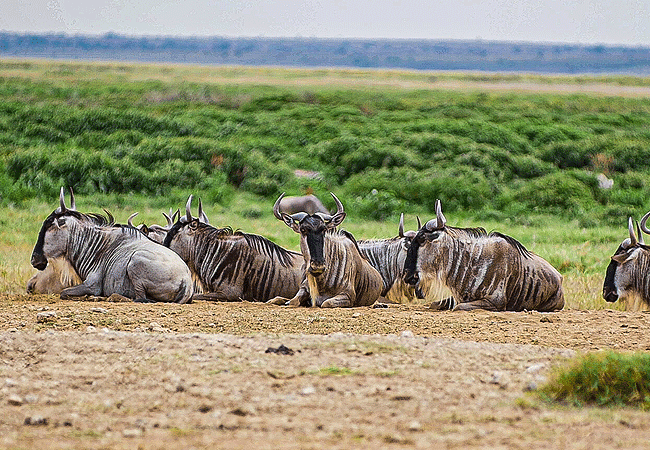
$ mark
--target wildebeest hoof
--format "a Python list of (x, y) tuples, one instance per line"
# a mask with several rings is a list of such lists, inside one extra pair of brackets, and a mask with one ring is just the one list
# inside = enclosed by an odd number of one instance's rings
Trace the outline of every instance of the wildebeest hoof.
[(132, 300), (124, 296), (117, 293), (112, 293), (106, 300), (106, 301), (111, 302), (131, 302)]
[(388, 304), (384, 303), (374, 303), (372, 306), (373, 309), (388, 308), (389, 306)]

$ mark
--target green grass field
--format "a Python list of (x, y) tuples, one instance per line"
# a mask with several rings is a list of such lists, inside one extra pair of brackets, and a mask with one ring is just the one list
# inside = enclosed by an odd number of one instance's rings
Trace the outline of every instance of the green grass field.
[[(601, 299), (602, 282), (609, 258), (627, 234), (627, 216), (640, 218), (650, 207), (650, 100), (642, 95), (616, 95), (617, 86), (646, 87), (647, 77), (549, 77), (529, 75), (455, 74), (376, 70), (298, 69), (0, 60), (0, 291), (19, 294), (34, 271), (28, 261), (42, 221), (56, 206), (60, 186), (73, 186), (80, 211), (99, 212), (105, 207), (121, 222), (137, 210), (136, 223), (162, 223), (161, 212), (183, 207), (189, 193), (202, 198), (212, 223), (261, 234), (286, 247), (297, 249), (298, 236), (273, 217), (271, 207), (281, 191), (293, 195), (313, 191), (331, 208), (330, 190), (338, 194), (349, 213), (343, 227), (360, 239), (396, 236), (399, 213), (405, 212), (407, 229), (414, 229), (416, 214), (424, 220), (432, 218), (434, 200), (440, 197), (449, 225), (480, 227), (509, 234), (553, 264), (564, 275), (567, 307), (581, 309), (620, 308)], [(557, 92), (506, 91), (489, 88), (502, 82), (558, 86)], [(578, 93), (565, 86), (611, 87), (612, 95)], [(611, 190), (601, 190), (595, 178), (603, 172), (615, 182)], [(316, 180), (295, 177), (296, 168), (318, 172)]]

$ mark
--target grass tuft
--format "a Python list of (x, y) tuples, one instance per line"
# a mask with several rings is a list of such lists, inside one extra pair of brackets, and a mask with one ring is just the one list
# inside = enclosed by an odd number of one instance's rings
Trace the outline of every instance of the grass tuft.
[(557, 370), (550, 381), (540, 389), (539, 394), (544, 400), (560, 402), (577, 406), (593, 405), (598, 406), (631, 406), (650, 411), (650, 354), (640, 353), (623, 354), (611, 351), (586, 354), (576, 358), (568, 365)]

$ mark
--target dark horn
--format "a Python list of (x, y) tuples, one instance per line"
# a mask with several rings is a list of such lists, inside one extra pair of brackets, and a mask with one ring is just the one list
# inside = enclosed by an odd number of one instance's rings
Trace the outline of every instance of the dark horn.
[(628, 223), (628, 228), (630, 236), (630, 242), (631, 240), (630, 246), (634, 246), (638, 243), (637, 239), (635, 235), (634, 228), (633, 219), (629, 216)]
[(173, 222), (171, 216), (164, 212), (163, 211), (163, 215), (167, 221), (167, 227), (171, 228), (173, 226)]
[(337, 207), (337, 211), (336, 214), (340, 214), (344, 212), (344, 208), (342, 204), (339, 199), (338, 199), (334, 193), (330, 192), (330, 193), (334, 200)]
[(418, 229), (417, 227), (418, 230), (422, 227), (420, 218), (418, 217), (420, 216), (416, 216), (417, 220), (417, 225)]
[(193, 220), (191, 213), (191, 204), (193, 197), (193, 196), (191, 193), (186, 203), (186, 216), (184, 217), (185, 221), (189, 223), (190, 222)]
[(207, 216), (204, 212), (203, 210), (201, 198), (199, 198), (199, 207), (198, 214), (199, 220), (205, 223), (205, 224), (209, 224), (209, 220)]
[(437, 227), (439, 228), (443, 228), (444, 227), (446, 223), (446, 219), (443, 213), (442, 212), (441, 203), (439, 199), (437, 199), (435, 205), (437, 223)]
[(650, 235), (650, 230), (647, 228), (646, 223), (648, 219), (649, 217), (650, 219), (650, 210), (649, 212), (645, 214), (641, 220), (640, 225), (641, 230), (645, 233)]
[(282, 216), (280, 212), (280, 208), (279, 208), (281, 200), (284, 197), (285, 193), (283, 192), (276, 201), (273, 208), (273, 212), (275, 216), (278, 220), (283, 220)]
[(132, 227), (134, 227), (133, 223), (132, 222), (133, 218), (135, 218), (138, 214), (138, 212), (134, 212), (136, 213), (131, 214), (127, 220), (127, 224)]
[(65, 198), (64, 189), (62, 186), (60, 190), (60, 195), (59, 199), (60, 201), (60, 205), (56, 210), (55, 212), (58, 213), (62, 213), (66, 211), (67, 209), (65, 205)]
[(638, 222), (637, 221), (636, 225), (638, 240), (639, 244), (644, 245), (645, 245), (644, 239)]
[(400, 218), (398, 230), (398, 233), (399, 237), (404, 237), (404, 215), (405, 214), (401, 213)]

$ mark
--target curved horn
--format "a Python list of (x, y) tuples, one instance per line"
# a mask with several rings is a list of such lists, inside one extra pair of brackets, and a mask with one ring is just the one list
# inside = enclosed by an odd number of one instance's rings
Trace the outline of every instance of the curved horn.
[(76, 204), (74, 195), (72, 187), (69, 187), (70, 194), (71, 200), (70, 210), (76, 211)]
[(181, 221), (186, 222), (191, 222), (193, 219), (191, 213), (191, 204), (193, 197), (191, 193), (186, 203), (186, 214), (182, 219), (181, 217)]
[(404, 215), (405, 214), (401, 213), (400, 218), (398, 230), (398, 233), (399, 237), (404, 237)]
[(337, 211), (336, 214), (340, 214), (344, 212), (344, 208), (342, 204), (339, 199), (338, 199), (334, 193), (330, 192), (330, 193), (334, 200), (337, 207)]
[(647, 228), (646, 223), (648, 219), (649, 217), (650, 219), (650, 210), (649, 212), (645, 214), (641, 220), (640, 224), (640, 228), (644, 233), (649, 234), (650, 234), (650, 230)]
[(438, 228), (442, 228), (444, 227), (446, 223), (446, 219), (443, 213), (442, 212), (441, 203), (439, 199), (437, 199), (435, 205), (436, 216)]
[(167, 222), (167, 227), (170, 228), (173, 226), (173, 222), (171, 216), (164, 212), (162, 213), (165, 218)]
[(628, 222), (628, 228), (630, 236), (630, 246), (634, 246), (638, 243), (634, 230), (634, 225), (632, 217), (629, 217)]
[(66, 211), (67, 209), (65, 205), (65, 198), (64, 189), (62, 186), (60, 190), (60, 195), (59, 197), (60, 203), (59, 207), (54, 211), (57, 213), (62, 213)]
[(432, 231), (438, 228), (437, 223), (437, 219), (432, 219), (425, 223), (424, 228), (428, 231)]
[(636, 223), (637, 235), (639, 244), (644, 245), (645, 245), (644, 239), (638, 222)]
[(135, 218), (138, 214), (138, 212), (134, 212), (136, 213), (131, 214), (127, 220), (127, 224), (132, 227), (135, 227), (132, 222), (133, 218)]
[(420, 216), (416, 216), (417, 220), (417, 224), (418, 228), (417, 228), (418, 230), (422, 227), (420, 218), (418, 217)]
[[(297, 212), (290, 216), (294, 222), (301, 222), (305, 217), (309, 215), (305, 212)], [(316, 214), (321, 216), (321, 218), (323, 218), (321, 214), (322, 213), (316, 213)]]
[(281, 200), (284, 197), (285, 193), (283, 192), (276, 201), (273, 207), (273, 212), (275, 216), (278, 220), (283, 220), (279, 208)]
[(203, 210), (201, 198), (199, 198), (199, 207), (198, 212), (199, 220), (207, 224), (209, 224), (209, 220), (207, 216), (204, 212)]

